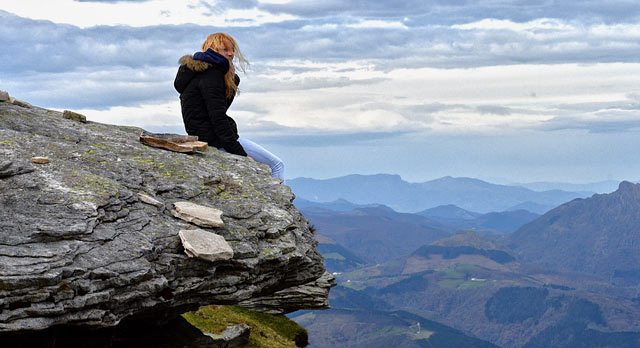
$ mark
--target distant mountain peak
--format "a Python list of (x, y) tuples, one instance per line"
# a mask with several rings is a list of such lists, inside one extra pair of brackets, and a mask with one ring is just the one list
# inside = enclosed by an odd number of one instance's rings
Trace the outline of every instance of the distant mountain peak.
[(640, 194), (640, 185), (627, 181), (621, 181), (619, 185), (617, 191), (623, 192), (639, 192)]
[(607, 277), (612, 277), (618, 272), (640, 272), (640, 233), (638, 229), (640, 225), (640, 185), (625, 181), (619, 184), (618, 190), (608, 194), (596, 194), (589, 198), (574, 200), (551, 210), (539, 218), (524, 226), (507, 238), (509, 244), (528, 261), (575, 271), (598, 274)]

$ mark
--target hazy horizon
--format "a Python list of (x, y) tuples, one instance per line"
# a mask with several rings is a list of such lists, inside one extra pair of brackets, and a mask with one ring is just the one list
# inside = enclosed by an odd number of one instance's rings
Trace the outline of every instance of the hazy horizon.
[(637, 181), (640, 165), (634, 150), (640, 146), (640, 6), (624, 0), (567, 3), (560, 1), (461, 1), (453, 3), (438, 1), (389, 1), (361, 2), (294, 0), (190, 0), (182, 2), (163, 0), (22, 0), (0, 4), (0, 58), (0, 88), (17, 98), (45, 108), (73, 110), (85, 114), (91, 121), (136, 126), (152, 131), (183, 133), (179, 104), (173, 83), (179, 57), (197, 51), (207, 34), (223, 30), (233, 35), (252, 64), (247, 74), (241, 74), (241, 92), (228, 112), (238, 123), (240, 135), (260, 143), (285, 160), (287, 178), (308, 177), (321, 179), (353, 174), (393, 173), (410, 182), (422, 182), (446, 176), (479, 178), (486, 181), (591, 183), (609, 180)]

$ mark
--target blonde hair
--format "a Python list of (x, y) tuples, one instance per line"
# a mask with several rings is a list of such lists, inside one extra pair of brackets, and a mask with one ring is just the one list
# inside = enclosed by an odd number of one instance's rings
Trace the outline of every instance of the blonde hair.
[[(202, 46), (202, 52), (206, 51), (207, 49), (211, 49), (219, 53), (224, 48), (231, 49), (234, 53), (234, 59), (237, 59), (241, 71), (246, 72), (246, 68), (249, 64), (248, 60), (243, 55), (235, 39), (228, 34), (222, 32), (211, 34), (207, 37)], [(230, 68), (224, 77), (226, 88), (226, 96), (229, 98), (233, 96), (239, 91), (235, 79), (235, 67), (232, 60), (230, 62)]]

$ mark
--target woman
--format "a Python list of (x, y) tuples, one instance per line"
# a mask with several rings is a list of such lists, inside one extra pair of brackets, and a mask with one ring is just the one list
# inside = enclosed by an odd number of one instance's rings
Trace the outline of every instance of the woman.
[(210, 145), (230, 153), (250, 158), (269, 165), (272, 171), (272, 176), (284, 180), (284, 164), (280, 159), (259, 145), (249, 140), (239, 137), (235, 121), (225, 113), (238, 92), (239, 77), (235, 72), (233, 61), (235, 56), (243, 73), (248, 62), (243, 56), (236, 42), (230, 35), (223, 33), (216, 33), (208, 36), (202, 46), (202, 52), (196, 52), (193, 56), (189, 55), (183, 56), (180, 60), (180, 66), (173, 85), (180, 94), (182, 115), (186, 131), (189, 135), (197, 135), (201, 141), (205, 141)]

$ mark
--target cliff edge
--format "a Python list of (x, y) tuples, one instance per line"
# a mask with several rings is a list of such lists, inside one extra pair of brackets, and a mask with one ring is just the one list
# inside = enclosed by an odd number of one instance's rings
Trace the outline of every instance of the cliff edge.
[[(209, 304), (245, 304), (250, 307), (253, 300), (269, 304), (270, 312), (284, 313), (300, 309), (326, 308), (328, 293), (333, 281), (325, 270), (307, 221), (290, 202), (295, 198), (290, 188), (271, 177), (267, 166), (213, 149), (193, 154), (184, 154), (144, 145), (138, 140), (142, 129), (63, 118), (60, 112), (5, 101), (0, 103), (0, 334), (65, 327), (92, 328), (114, 327), (123, 320), (168, 321), (182, 313)], [(213, 261), (187, 256), (178, 232), (196, 228), (222, 236), (233, 252), (232, 258)], [(176, 204), (186, 202), (221, 210), (223, 227), (203, 227), (176, 217)]]

